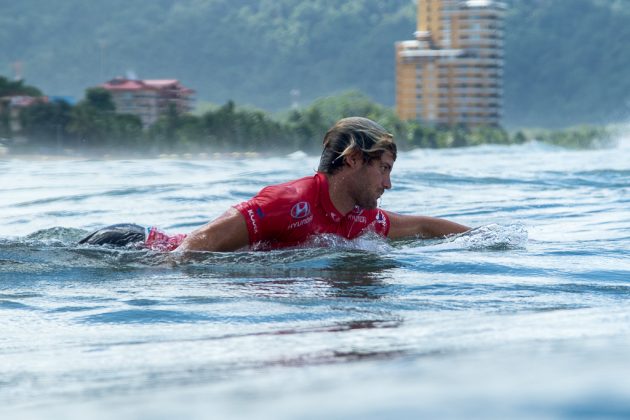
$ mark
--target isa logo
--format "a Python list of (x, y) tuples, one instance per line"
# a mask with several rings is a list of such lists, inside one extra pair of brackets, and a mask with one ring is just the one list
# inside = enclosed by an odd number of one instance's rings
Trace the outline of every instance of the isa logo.
[(303, 201), (296, 204), (292, 207), (291, 212), (291, 216), (295, 219), (302, 219), (310, 215), (311, 211), (310, 206), (308, 202)]

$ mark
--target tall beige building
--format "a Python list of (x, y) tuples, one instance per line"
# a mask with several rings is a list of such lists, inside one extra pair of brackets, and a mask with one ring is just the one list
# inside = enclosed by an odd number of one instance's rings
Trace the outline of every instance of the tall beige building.
[(492, 0), (418, 0), (417, 29), (414, 40), (396, 42), (396, 105), (398, 116), (406, 120), (417, 120), (434, 125), (499, 126), (502, 113), (502, 89), (505, 4)]

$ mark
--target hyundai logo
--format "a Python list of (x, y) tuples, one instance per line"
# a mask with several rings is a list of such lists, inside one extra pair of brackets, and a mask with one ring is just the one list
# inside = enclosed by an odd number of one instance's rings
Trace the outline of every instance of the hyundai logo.
[(295, 219), (301, 219), (306, 217), (310, 215), (311, 214), (309, 202), (299, 202), (292, 207), (291, 212), (291, 216)]

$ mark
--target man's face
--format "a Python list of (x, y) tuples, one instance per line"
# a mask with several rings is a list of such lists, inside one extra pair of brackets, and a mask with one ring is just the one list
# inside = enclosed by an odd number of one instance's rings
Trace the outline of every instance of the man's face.
[(394, 160), (393, 155), (387, 151), (378, 159), (374, 159), (367, 163), (364, 163), (360, 170), (355, 173), (357, 180), (355, 192), (355, 200), (357, 205), (363, 208), (369, 209), (377, 207), (377, 201), (386, 189), (392, 188), (390, 175), (393, 168)]

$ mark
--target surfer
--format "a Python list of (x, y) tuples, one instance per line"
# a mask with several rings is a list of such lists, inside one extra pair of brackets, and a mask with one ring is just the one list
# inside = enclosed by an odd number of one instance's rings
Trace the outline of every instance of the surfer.
[(82, 239), (79, 243), (122, 245), (138, 242), (152, 249), (186, 251), (232, 251), (245, 248), (256, 249), (273, 249), (293, 246), (303, 243), (316, 235), (331, 234), (351, 239), (370, 232), (391, 239), (410, 237), (434, 238), (465, 232), (469, 227), (444, 219), (415, 215), (403, 215), (377, 208), (377, 201), (384, 192), (392, 187), (390, 176), (397, 154), (397, 148), (392, 135), (377, 123), (366, 118), (353, 117), (340, 120), (326, 133), (318, 170), (315, 175), (277, 185), (265, 187), (254, 197), (229, 209), (221, 216), (187, 235), (183, 234), (171, 236), (156, 229), (127, 224), (110, 226), (97, 231)]

